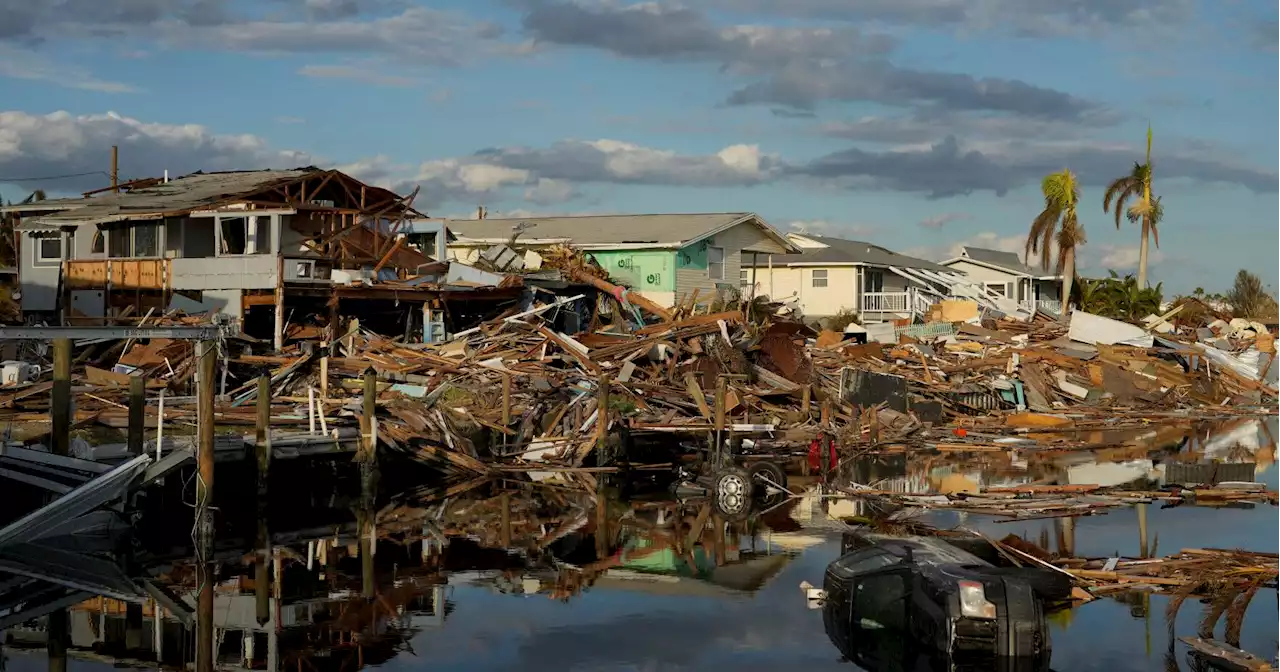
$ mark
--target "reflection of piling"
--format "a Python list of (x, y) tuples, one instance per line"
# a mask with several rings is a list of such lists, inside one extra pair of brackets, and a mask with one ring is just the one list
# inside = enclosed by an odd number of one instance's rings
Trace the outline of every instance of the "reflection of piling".
[[(268, 524), (264, 513), (260, 511), (258, 520), (257, 539), (257, 546), (259, 554), (255, 568), (255, 614), (257, 623), (261, 626), (270, 621), (269, 580), (269, 565), (272, 551), (270, 541)], [(276, 577), (277, 582), (280, 577)]]
[(64, 609), (58, 609), (48, 615), (47, 628), (47, 643), (46, 647), (49, 672), (67, 672), (67, 652), (70, 642), (70, 632), (68, 611)]
[(198, 454), (198, 476), (196, 486), (196, 571), (198, 587), (195, 654), (196, 672), (212, 672), (214, 668), (213, 650), (214, 630), (213, 618), (215, 573), (212, 558), (214, 530), (211, 506), (213, 493), (214, 463), (214, 371), (216, 360), (216, 344), (212, 341), (200, 341), (198, 345), (197, 394)]
[(500, 540), (501, 546), (505, 549), (510, 547), (512, 542), (511, 515), (511, 497), (509, 493), (503, 492), (500, 497), (501, 507), (501, 515)]
[[(54, 339), (53, 348), (54, 376), (50, 411), (51, 417), (51, 449), (55, 455), (70, 455), (70, 432), (72, 423), (71, 394), (72, 341), (67, 338)], [(50, 672), (64, 672), (68, 669), (66, 653), (70, 642), (69, 613), (65, 608), (53, 611), (48, 617), (46, 650)]]
[(143, 442), (145, 427), (145, 380), (140, 376), (131, 376), (130, 381), (128, 412), (127, 445), (128, 453), (132, 456), (137, 456), (143, 454)]
[(1140, 557), (1145, 559), (1149, 557), (1148, 539), (1147, 514), (1148, 504), (1136, 504), (1139, 533), (1139, 541)]

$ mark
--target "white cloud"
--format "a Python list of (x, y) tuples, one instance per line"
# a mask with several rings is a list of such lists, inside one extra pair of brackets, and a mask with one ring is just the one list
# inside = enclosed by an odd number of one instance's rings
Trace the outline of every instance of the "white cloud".
[(104, 93), (132, 93), (138, 91), (135, 87), (125, 83), (100, 79), (93, 76), (82, 68), (56, 63), (35, 52), (9, 45), (0, 42), (0, 78), (11, 78), (44, 82), (67, 88)]
[(105, 184), (111, 145), (119, 146), (119, 167), (122, 180), (158, 176), (167, 170), (174, 175), (197, 171), (259, 169), (273, 167), (296, 167), (310, 164), (314, 160), (306, 153), (273, 149), (262, 137), (246, 134), (218, 134), (201, 125), (150, 123), (116, 114), (75, 115), (65, 112), (38, 115), (18, 111), (0, 112), (0, 177), (32, 177), (92, 173), (86, 176), (42, 184), (23, 183), (29, 187), (73, 193), (101, 186)]
[[(1140, 253), (1139, 245), (1092, 245), (1088, 257), (1088, 267), (1092, 269), (1104, 270), (1115, 270), (1119, 272), (1137, 270)], [(1164, 260), (1164, 254), (1153, 246), (1148, 253), (1148, 267), (1158, 264)]]
[(540, 178), (533, 187), (527, 188), (524, 195), (526, 200), (537, 204), (544, 205), (569, 201), (579, 195), (570, 182), (563, 180)]
[(420, 81), (413, 78), (387, 74), (372, 68), (368, 69), (347, 65), (308, 65), (298, 69), (298, 74), (312, 78), (337, 79), (349, 79), (381, 86), (394, 87), (410, 87), (418, 85)]
[(814, 219), (810, 220), (792, 220), (787, 222), (785, 228), (795, 232), (837, 238), (855, 238), (873, 234), (878, 231), (878, 227), (868, 224), (849, 222), (842, 222), (823, 219)]

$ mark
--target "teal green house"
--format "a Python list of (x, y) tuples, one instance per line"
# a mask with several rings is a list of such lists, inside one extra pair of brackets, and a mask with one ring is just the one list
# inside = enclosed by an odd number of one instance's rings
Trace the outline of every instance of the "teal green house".
[(755, 213), (699, 213), (458, 220), (447, 220), (449, 258), (472, 264), (486, 248), (499, 243), (510, 244), (512, 236), (518, 231), (513, 248), (524, 253), (527, 266), (537, 266), (537, 251), (556, 245), (569, 245), (588, 253), (618, 282), (667, 307), (697, 290), (701, 299), (751, 284), (747, 271), (754, 259), (800, 251), (782, 234)]

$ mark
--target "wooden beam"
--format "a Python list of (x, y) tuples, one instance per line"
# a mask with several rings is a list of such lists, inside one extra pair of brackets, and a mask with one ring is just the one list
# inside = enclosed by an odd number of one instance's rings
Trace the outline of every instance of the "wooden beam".
[(404, 238), (398, 238), (390, 248), (380, 259), (373, 269), (373, 273), (376, 279), (378, 273), (386, 264), (391, 258), (394, 253), (399, 250), (406, 239)]

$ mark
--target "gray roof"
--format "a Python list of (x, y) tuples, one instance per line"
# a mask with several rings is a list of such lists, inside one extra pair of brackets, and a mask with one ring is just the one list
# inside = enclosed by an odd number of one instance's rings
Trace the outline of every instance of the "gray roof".
[[(929, 261), (899, 254), (871, 243), (819, 236), (802, 234), (804, 238), (826, 245), (826, 248), (803, 248), (800, 253), (780, 255), (772, 255), (772, 265), (800, 264), (813, 265), (863, 264), (885, 267), (891, 266), (922, 269), (950, 273), (954, 270)], [(762, 256), (754, 262), (757, 267), (769, 266), (770, 258)], [(751, 262), (744, 256), (744, 264), (749, 266)]]
[(447, 220), (445, 225), (456, 238), (488, 242), (505, 241), (513, 234), (515, 226), (522, 223), (528, 225), (516, 241), (570, 241), (577, 246), (625, 246), (631, 244), (638, 246), (678, 248), (716, 234), (740, 223), (754, 221), (772, 238), (785, 248), (793, 247), (780, 233), (754, 213), (699, 213), (695, 214), (656, 214), (506, 218), (472, 220)]
[(1014, 253), (975, 247), (965, 246), (963, 250), (963, 256), (975, 261), (1003, 268), (1015, 273), (1039, 277), (1052, 274), (1050, 272), (1030, 266), (1022, 262), (1018, 255)]
[(0, 211), (58, 211), (38, 217), (41, 222), (51, 225), (114, 221), (132, 218), (183, 212), (202, 209), (236, 197), (260, 190), (273, 183), (295, 180), (317, 169), (306, 169), (197, 173), (174, 179), (168, 182), (120, 193), (107, 193), (89, 198), (54, 199), (0, 208)]

